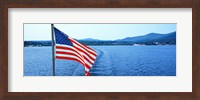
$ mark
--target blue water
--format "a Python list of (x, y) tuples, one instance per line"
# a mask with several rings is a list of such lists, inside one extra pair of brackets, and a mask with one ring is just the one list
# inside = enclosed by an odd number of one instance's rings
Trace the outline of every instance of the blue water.
[[(176, 76), (176, 46), (172, 45), (167, 45), (169, 46), (90, 46), (97, 52), (98, 56), (92, 69), (90, 70), (91, 76)], [(52, 74), (52, 54), (51, 47), (25, 47), (24, 50), (24, 76), (51, 76)], [(84, 67), (80, 64), (78, 62), (66, 60), (62, 60), (56, 59), (56, 75), (59, 76), (84, 76)]]

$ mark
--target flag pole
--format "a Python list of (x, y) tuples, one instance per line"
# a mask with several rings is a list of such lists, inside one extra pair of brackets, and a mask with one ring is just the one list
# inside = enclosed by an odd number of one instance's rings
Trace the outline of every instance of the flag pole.
[(54, 36), (54, 26), (55, 25), (51, 24), (52, 36), (52, 58), (53, 72), (53, 76), (55, 76), (55, 50), (54, 47), (55, 49)]

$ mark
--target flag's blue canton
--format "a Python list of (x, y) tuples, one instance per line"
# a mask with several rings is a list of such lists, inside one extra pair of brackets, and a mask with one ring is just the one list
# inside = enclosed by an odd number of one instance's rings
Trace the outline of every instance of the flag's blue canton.
[(54, 27), (55, 36), (56, 42), (56, 44), (63, 44), (73, 46), (73, 45), (69, 39), (68, 40), (68, 36), (56, 28)]

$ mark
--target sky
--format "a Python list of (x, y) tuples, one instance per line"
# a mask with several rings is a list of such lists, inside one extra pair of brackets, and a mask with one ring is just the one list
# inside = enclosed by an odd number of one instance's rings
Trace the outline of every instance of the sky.
[[(77, 39), (81, 39), (90, 38), (104, 40), (113, 40), (120, 39), (128, 37), (139, 36), (154, 32), (155, 33), (165, 34), (176, 31), (176, 24), (54, 24), (54, 28), (55, 27), (60, 30), (66, 34), (70, 37)], [(51, 24), (24, 24), (24, 39), (25, 41), (40, 40), (51, 40)]]

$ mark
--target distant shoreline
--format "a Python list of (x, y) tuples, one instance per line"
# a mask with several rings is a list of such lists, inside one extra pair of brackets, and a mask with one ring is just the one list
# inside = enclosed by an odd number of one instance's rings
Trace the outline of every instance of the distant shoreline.
[[(132, 46), (147, 45), (176, 45), (176, 31), (171, 33), (165, 34), (151, 33), (141, 36), (131, 37), (127, 37), (122, 39), (112, 40), (106, 40), (108, 41), (95, 39), (90, 38), (79, 40), (75, 39), (79, 42), (88, 46), (98, 46), (115, 45), (123, 45), (127, 46), (128, 45)], [(48, 41), (24, 41), (24, 47), (37, 46), (35, 47), (46, 46), (50, 46), (52, 45), (52, 41), (50, 40), (46, 40)]]
[[(89, 46), (176, 46), (176, 44), (170, 45), (171, 44), (167, 44), (165, 45), (86, 45)], [(26, 47), (52, 47), (50, 46), (23, 46)]]
[[(115, 45), (119, 45), (124, 46), (122, 45), (129, 46), (133, 46), (148, 45), (176, 45), (176, 41), (158, 41), (160, 42), (155, 41), (151, 42), (153, 41), (139, 42), (135, 42), (119, 41), (79, 41), (81, 40), (77, 41), (85, 45), (90, 46), (103, 46), (110, 45), (114, 46)], [(24, 47), (35, 47), (33, 46), (37, 47), (46, 46), (51, 46), (52, 44), (52, 42), (50, 41), (24, 41)]]

